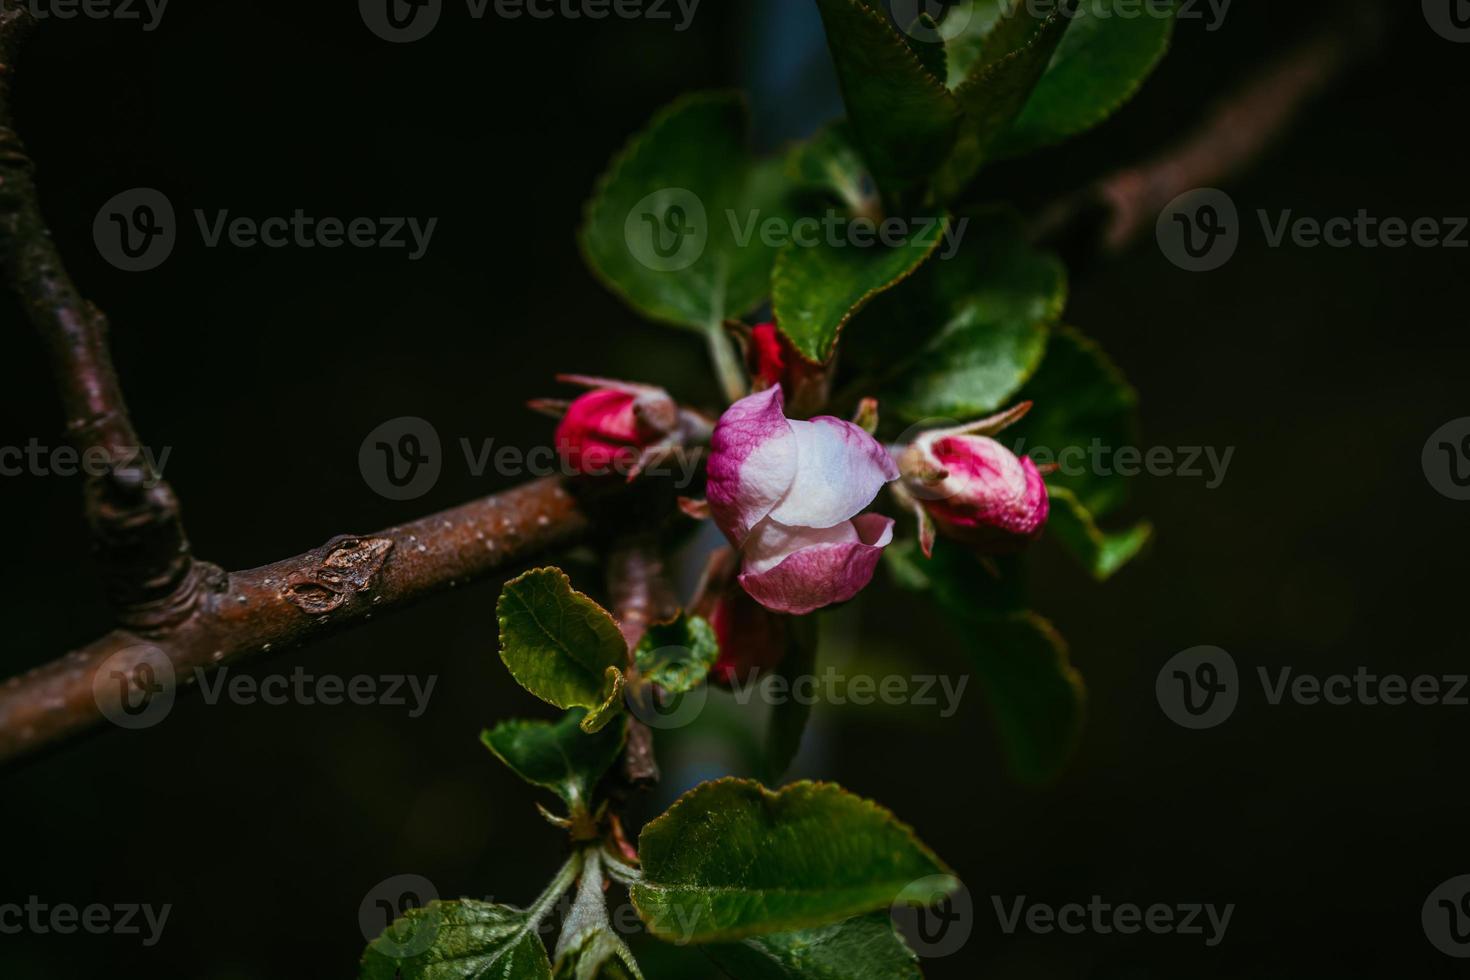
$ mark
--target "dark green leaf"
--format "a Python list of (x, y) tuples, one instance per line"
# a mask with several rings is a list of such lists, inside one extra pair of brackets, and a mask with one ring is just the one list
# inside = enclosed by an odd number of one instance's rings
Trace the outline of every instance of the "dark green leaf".
[(786, 158), (786, 175), (797, 188), (832, 193), (851, 213), (861, 213), (873, 207), (874, 188), (864, 162), (853, 144), (849, 125), (844, 120), (825, 127), (811, 138), (795, 145)]
[(636, 662), (641, 675), (674, 695), (685, 693), (704, 683), (719, 654), (718, 640), (708, 621), (701, 617), (681, 614), (673, 623), (650, 626), (636, 651)]
[[(1083, 507), (1096, 517), (1103, 517), (1127, 498), (1127, 482), (1110, 464), (1111, 455), (1124, 447), (1137, 447), (1137, 395), (1097, 344), (1070, 327), (1055, 328), (1042, 366), (1018, 397), (1035, 402), (1029, 415), (999, 438), (1014, 451), (1030, 455), (1039, 463), (1056, 462), (1062, 469), (1048, 477), (1049, 484), (1072, 490)], [(1108, 454), (1097, 466), (1094, 446)]]
[(360, 980), (552, 980), (550, 963), (530, 913), (505, 906), (469, 900), (434, 902), (423, 908), (410, 910), (367, 947), (362, 963)]
[(898, 935), (888, 914), (872, 913), (827, 926), (796, 932), (753, 938), (738, 944), (717, 944), (704, 948), (719, 967), (734, 980), (922, 980), (917, 958)]
[(830, 784), (796, 783), (774, 793), (749, 780), (722, 779), (696, 787), (644, 828), (639, 844), (644, 877), (631, 887), (632, 900), (651, 931), (666, 939), (683, 942), (733, 941), (753, 936), (815, 927), (891, 906), (915, 880), (951, 874), (889, 811)]
[(1085, 565), (1097, 580), (1105, 581), (1139, 554), (1152, 536), (1152, 524), (1142, 522), (1122, 532), (1106, 533), (1099, 528), (1092, 516), (1071, 491), (1061, 486), (1051, 486), (1049, 490), (1051, 501), (1051, 511), (1046, 532), (1056, 538)]
[(576, 708), (556, 723), (536, 721), (507, 721), (482, 734), (482, 740), (491, 751), (514, 772), (529, 783), (548, 789), (560, 796), (573, 813), (590, 811), (594, 787), (616, 760), (623, 747), (626, 727), (621, 719), (590, 736), (579, 729), (586, 712)]
[[(774, 784), (780, 781), (797, 755), (812, 708), (811, 699), (793, 698), (777, 699), (771, 708), (763, 754), (768, 781)], [(818, 621), (816, 616), (786, 617), (786, 651), (775, 673), (785, 680), (789, 691), (797, 678), (815, 675), (816, 658), (818, 645)]]
[(572, 588), (566, 575), (556, 567), (533, 570), (506, 584), (497, 606), (500, 629), (500, 654), (515, 679), (532, 694), (560, 708), (586, 707), (590, 712), (580, 725), (586, 732), (598, 731), (622, 709), (623, 676), (619, 667), (626, 662), (626, 642), (613, 618), (595, 602)]
[(936, 222), (930, 227), (917, 226), (907, 244), (892, 248), (874, 243), (864, 246), (848, 243), (836, 246), (829, 244), (799, 245), (795, 240), (785, 245), (778, 256), (772, 278), (773, 309), (780, 329), (807, 359), (824, 363), (834, 352), (839, 334), (852, 316), (875, 297), (908, 277), (938, 249), (948, 228), (948, 222)]
[(1128, 101), (1151, 73), (1168, 49), (1174, 21), (1172, 4), (1148, 3), (1140, 9), (1135, 0), (1090, 0), (1080, 6), (1074, 23), (1061, 41), (1050, 64), (1018, 118), (996, 147), (999, 155), (1013, 156), (1049, 145), (1098, 125)]
[(993, 56), (987, 46), (978, 65), (954, 93), (963, 113), (955, 146), (936, 178), (936, 192), (942, 202), (956, 198), (991, 155), (993, 145), (1011, 127), (1040, 79), (1072, 20), (1060, 4), (1043, 18), (1022, 0), (1012, 13), (1000, 19), (995, 30), (1016, 47), (1001, 56)]
[(757, 162), (746, 146), (747, 114), (741, 97), (726, 93), (707, 93), (683, 98), (662, 112), (615, 158), (588, 205), (580, 240), (589, 265), (609, 287), (650, 318), (707, 332), (759, 305), (768, 295), (770, 269), (776, 252), (753, 230), (770, 217), (786, 217), (787, 182), (779, 161)]
[(1068, 297), (1065, 269), (1052, 255), (1034, 249), (1024, 240), (1018, 221), (1007, 214), (964, 219), (962, 245), (954, 257), (932, 260), (910, 279), (877, 300), (857, 317), (846, 342), (859, 368), (884, 379), (880, 397), (886, 413), (907, 422), (941, 419), (966, 421), (1004, 407), (1041, 364), (1051, 326), (1060, 316)]
[(954, 98), (940, 79), (930, 73), (883, 12), (863, 0), (817, 0), (856, 139), (876, 179), (887, 191), (899, 190), (927, 178), (946, 157), (953, 143), (958, 115)]

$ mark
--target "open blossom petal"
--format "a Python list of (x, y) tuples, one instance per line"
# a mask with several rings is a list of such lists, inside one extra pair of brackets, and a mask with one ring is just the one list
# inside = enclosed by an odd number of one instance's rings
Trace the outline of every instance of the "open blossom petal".
[(822, 607), (854, 598), (871, 580), (884, 547), (892, 541), (894, 521), (881, 515), (867, 514), (833, 528), (792, 528), (766, 520), (752, 537), (744, 570), (739, 579), (741, 586), (767, 609), (803, 616)]
[(899, 472), (891, 457), (872, 436), (852, 423), (826, 416), (806, 421), (789, 422), (796, 436), (797, 464), (794, 480), (781, 501), (769, 512), (772, 519), (786, 525), (828, 529), (850, 520), (870, 504), (885, 484), (898, 478)]
[(737, 547), (743, 544), (751, 531), (787, 493), (797, 475), (797, 436), (783, 413), (782, 391), (778, 386), (736, 401), (722, 416), (711, 438), (707, 494), (713, 516), (721, 529)]

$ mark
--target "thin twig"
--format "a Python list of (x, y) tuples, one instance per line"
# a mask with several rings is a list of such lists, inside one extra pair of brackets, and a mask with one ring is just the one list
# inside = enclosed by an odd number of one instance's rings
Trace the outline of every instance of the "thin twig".
[[(617, 541), (608, 556), (608, 582), (613, 611), (628, 645), (630, 675), (637, 679), (632, 657), (650, 625), (667, 620), (678, 612), (678, 600), (668, 580), (656, 535), (649, 533), (633, 533)], [(655, 755), (652, 733), (648, 726), (636, 717), (630, 717), (627, 744), (624, 756), (624, 773), (628, 782), (635, 787), (649, 785), (658, 781), (660, 774)]]

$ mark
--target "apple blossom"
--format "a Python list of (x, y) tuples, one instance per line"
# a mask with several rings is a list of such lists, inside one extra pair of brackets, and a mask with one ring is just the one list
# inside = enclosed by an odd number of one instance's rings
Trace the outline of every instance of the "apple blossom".
[(901, 456), (906, 489), (928, 513), (942, 533), (987, 554), (1002, 555), (1020, 551), (1041, 535), (1049, 514), (1049, 497), (1041, 473), (1031, 459), (1017, 456), (995, 439), (959, 429), (922, 434)]
[[(669, 395), (660, 388), (616, 382), (601, 382), (599, 386), (579, 397), (568, 406), (556, 430), (555, 442), (558, 453), (576, 471), (586, 474), (605, 474), (613, 469), (630, 470), (644, 450), (665, 440), (678, 423), (678, 408)], [(599, 379), (586, 379), (587, 384)], [(581, 380), (574, 377), (565, 380)]]
[(898, 479), (898, 469), (883, 447), (859, 426), (826, 415), (802, 422), (784, 416), (782, 390), (778, 385), (739, 400), (723, 414), (713, 433), (708, 468), (708, 496), (711, 513), (722, 531), (741, 552), (743, 563), (738, 582), (753, 598), (770, 610), (800, 615), (853, 597), (870, 582), (883, 548), (892, 540), (893, 520), (876, 514), (860, 515), (886, 483)]

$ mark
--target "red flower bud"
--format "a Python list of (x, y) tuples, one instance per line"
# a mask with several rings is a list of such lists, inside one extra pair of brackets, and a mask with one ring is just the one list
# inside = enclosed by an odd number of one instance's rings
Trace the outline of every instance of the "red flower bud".
[(558, 425), (555, 436), (556, 448), (567, 464), (580, 473), (598, 475), (617, 469), (625, 471), (632, 467), (643, 450), (660, 442), (677, 426), (678, 409), (668, 394), (655, 387), (619, 384), (615, 387), (599, 387), (581, 396), (571, 403)]
[(779, 384), (783, 388), (788, 412), (795, 418), (805, 418), (823, 411), (830, 396), (833, 365), (816, 363), (806, 360), (772, 322), (752, 327), (748, 348), (749, 369), (757, 392)]
[(788, 617), (772, 612), (753, 599), (741, 588), (737, 586), (726, 590), (709, 617), (719, 643), (720, 654), (710, 673), (710, 680), (725, 686), (749, 682), (779, 665), (789, 646)]
[(943, 534), (966, 543), (987, 554), (1003, 555), (1018, 552), (1041, 535), (1049, 513), (1049, 497), (1041, 474), (1030, 458), (1018, 457), (994, 439), (981, 435), (950, 432), (926, 433), (904, 452), (901, 464), (907, 490), (925, 508)]

